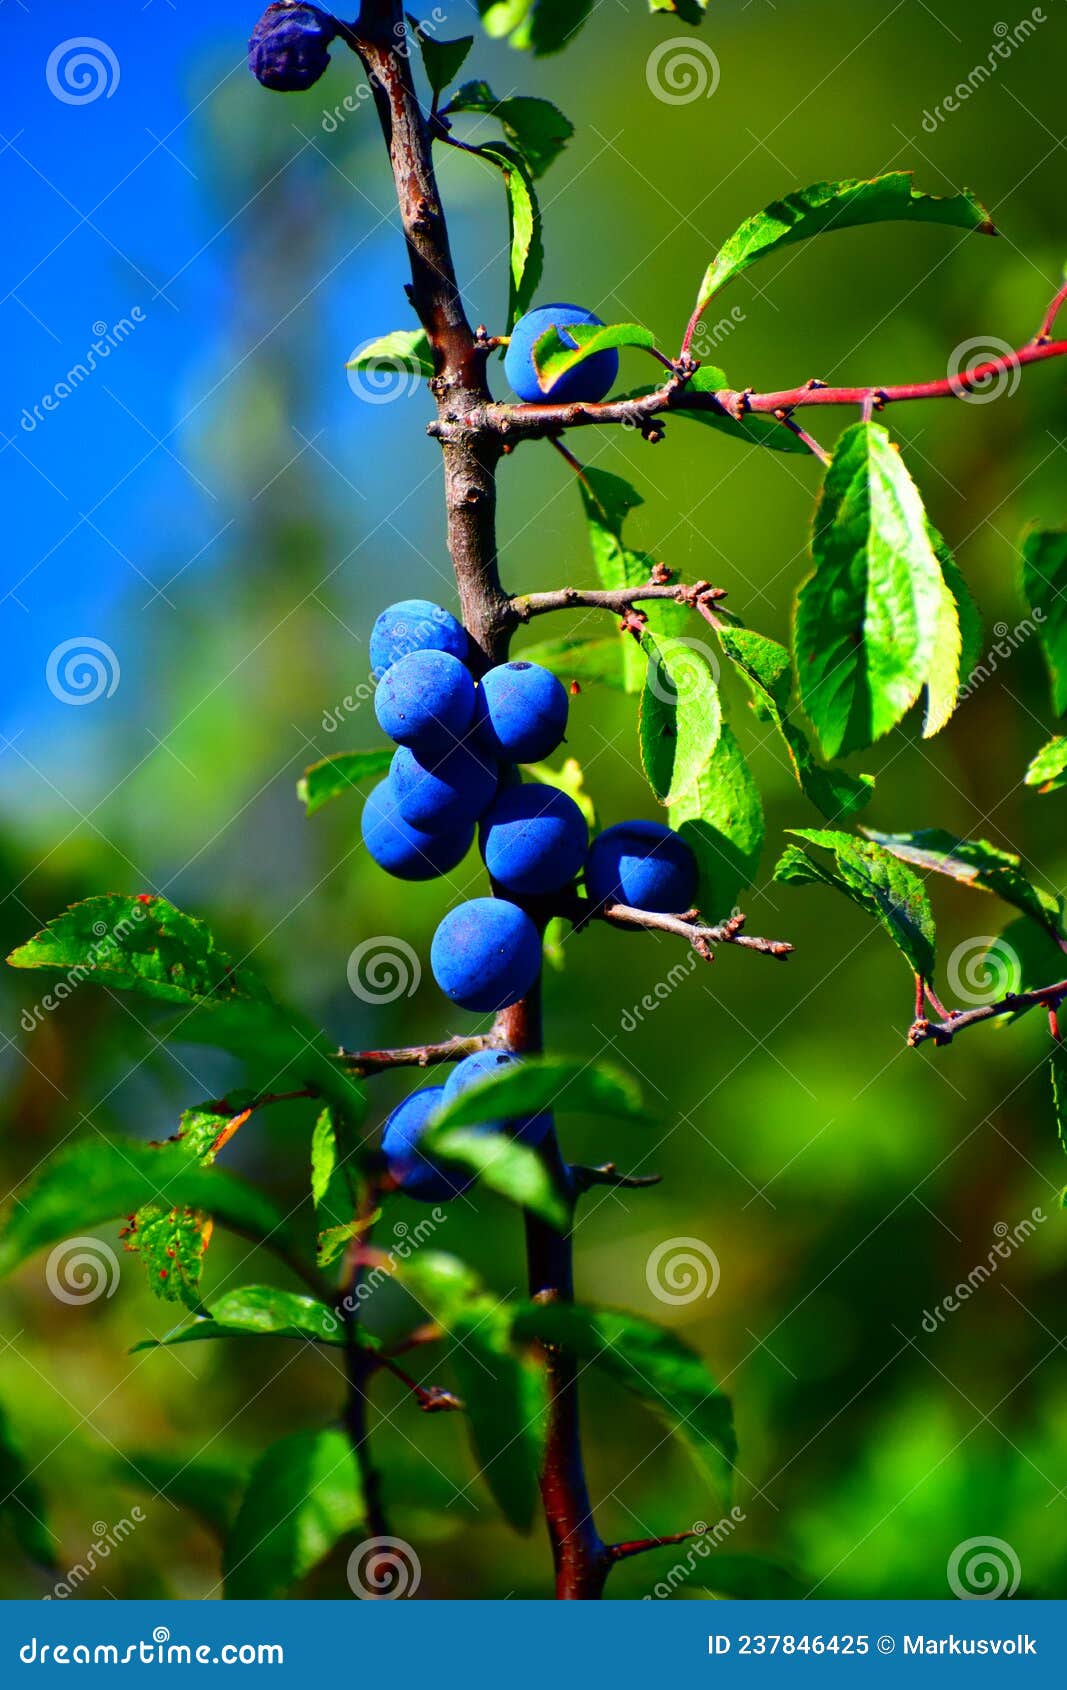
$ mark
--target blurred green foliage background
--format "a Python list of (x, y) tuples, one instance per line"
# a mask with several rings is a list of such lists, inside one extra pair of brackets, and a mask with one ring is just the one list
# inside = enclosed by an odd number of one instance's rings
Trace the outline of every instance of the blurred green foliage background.
[[(640, 1079), (663, 1124), (653, 1131), (564, 1117), (565, 1152), (664, 1175), (655, 1191), (593, 1195), (577, 1233), (578, 1294), (675, 1323), (730, 1391), (739, 1429), (738, 1526), (728, 1546), (784, 1561), (816, 1596), (943, 1596), (953, 1547), (977, 1535), (1005, 1538), (1022, 1564), (1021, 1595), (1062, 1595), (1066, 1568), (1062, 1171), (1037, 1022), (979, 1030), (946, 1052), (905, 1050), (912, 982), (892, 948), (844, 903), (769, 883), (785, 828), (819, 824), (739, 693), (728, 686), (730, 714), (765, 793), (769, 837), (757, 884), (744, 900), (751, 929), (796, 943), (787, 967), (732, 951), (693, 971), (651, 1012), (634, 1009), (682, 958), (671, 940), (596, 931), (568, 940), (545, 989), (550, 1048), (618, 1061)], [(342, 706), (367, 680), (366, 636), (378, 609), (414, 592), (451, 604), (436, 446), (423, 439), (424, 395), (374, 407), (350, 392), (341, 368), (355, 344), (411, 322), (381, 140), (368, 109), (327, 132), (321, 117), (353, 82), (341, 61), (311, 93), (276, 101), (230, 68), (253, 18), (222, 5), (217, 48), (188, 58), (188, 123), (202, 192), (233, 253), (209, 343), (218, 372), (240, 366), (182, 432), (178, 450), (210, 472), (235, 520), (209, 561), (148, 607), (130, 593), (128, 635), (145, 657), (107, 707), (65, 713), (54, 732), (55, 784), (16, 770), (0, 827), (5, 952), (69, 901), (92, 891), (163, 889), (351, 1047), (436, 1038), (476, 1023), (444, 1007), (428, 973), (413, 998), (375, 1009), (348, 991), (346, 959), (367, 934), (401, 934), (426, 962), (430, 931), (455, 892), (386, 881), (359, 848), (357, 796), (306, 822), (293, 787), (316, 756), (380, 743), (371, 705)], [(714, 97), (671, 107), (649, 92), (645, 59), (662, 34), (690, 32), (630, 1), (602, 7), (564, 56), (536, 62), (479, 39), (467, 70), (558, 101), (578, 133), (544, 184), (547, 260), (541, 298), (582, 300), (608, 320), (644, 320), (675, 346), (709, 254), (746, 214), (807, 181), (907, 167), (932, 192), (973, 187), (1003, 230), (997, 243), (923, 226), (846, 232), (789, 252), (737, 282), (722, 309), (741, 308), (713, 355), (739, 387), (941, 376), (954, 347), (976, 336), (1019, 344), (1036, 329), (1066, 257), (1062, 76), (1067, 18), (1048, 0), (1046, 21), (942, 124), (922, 121), (997, 42), (1001, 0), (858, 8), (844, 0), (714, 0), (701, 33), (722, 69)], [(196, 1513), (132, 1484), (123, 1457), (195, 1456), (217, 1501), (272, 1439), (335, 1413), (343, 1385), (333, 1353), (252, 1343), (126, 1356), (128, 1345), (173, 1323), (127, 1256), (115, 1296), (73, 1308), (50, 1296), (39, 1257), (2, 1288), (1, 1397), (47, 1496), (66, 1567), (138, 1501), (147, 1519), (79, 1595), (218, 1595), (218, 1548)], [(659, 446), (587, 431), (573, 441), (581, 456), (630, 477), (646, 499), (630, 537), (675, 569), (719, 583), (749, 624), (784, 640), (820, 476), (815, 461), (771, 456), (676, 420)], [(234, 1065), (199, 1049), (164, 1050), (142, 1027), (137, 1006), (83, 989), (27, 1036), (18, 1021), (42, 983), (1, 976), (4, 1190), (85, 1122), (165, 1139), (182, 1108), (240, 1081)], [(1022, 619), (1016, 540), (1025, 521), (1067, 522), (1062, 369), (1029, 371), (1013, 398), (902, 409), (887, 419), (993, 630)], [(1040, 655), (1024, 642), (930, 744), (915, 719), (856, 763), (879, 777), (870, 825), (977, 833), (1023, 854), (1049, 891), (1064, 890), (1063, 798), (1022, 789), (1022, 769), (1053, 727)], [(546, 1595), (547, 1544), (508, 1532), (471, 1470), (459, 1417), (422, 1417), (383, 1379), (377, 1447), (398, 1529), (419, 1546), (426, 1597)], [(592, 1381), (583, 1402), (591, 1484), (606, 1535), (676, 1531), (727, 1512), (645, 1412)], [(529, 446), (502, 465), (502, 561), (511, 587), (593, 581), (573, 478), (549, 446)], [(439, 170), (472, 317), (498, 327), (506, 291), (503, 203), (491, 172), (449, 152)], [(573, 702), (570, 740), (605, 823), (653, 810), (637, 761), (634, 700), (589, 687)], [(521, 1228), (505, 1204), (479, 1196), (453, 1211), (433, 1242), (470, 1258), (501, 1295), (523, 1287)], [(230, 1163), (294, 1204), (307, 1189), (309, 1108), (264, 1113), (227, 1153)], [(661, 1240), (703, 1239), (722, 1264), (716, 1295), (667, 1309), (648, 1290), (644, 1263)], [(1035, 1206), (1048, 1220), (958, 1312), (925, 1331), (922, 1318)], [(943, 884), (934, 888), (943, 955), (1007, 923), (992, 900)], [(276, 1277), (277, 1265), (218, 1235), (209, 1256), (208, 1288)], [(0, 1523), (0, 1593), (42, 1594), (52, 1581), (23, 1559)], [(669, 1551), (616, 1572), (609, 1596), (643, 1596), (671, 1563)], [(152, 513), (163, 580), (182, 511)], [(306, 1586), (310, 1594), (348, 1596), (340, 1554)], [(411, 1083), (394, 1076), (372, 1081), (376, 1122)], [(394, 1199), (381, 1236), (422, 1217)], [(827, 445), (844, 417), (812, 424)], [(295, 158), (293, 122), (315, 141)], [(144, 722), (166, 743), (145, 755)], [(647, 377), (633, 352), (623, 378)]]

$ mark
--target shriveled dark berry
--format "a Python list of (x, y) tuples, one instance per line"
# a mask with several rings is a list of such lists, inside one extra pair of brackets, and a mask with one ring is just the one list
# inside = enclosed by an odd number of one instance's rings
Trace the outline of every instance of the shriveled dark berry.
[(315, 6), (286, 0), (279, 0), (269, 6), (255, 27), (249, 45), (249, 67), (262, 86), (278, 91), (302, 91), (313, 85), (322, 76), (330, 60), (329, 47), (338, 32), (337, 22), (332, 16)]

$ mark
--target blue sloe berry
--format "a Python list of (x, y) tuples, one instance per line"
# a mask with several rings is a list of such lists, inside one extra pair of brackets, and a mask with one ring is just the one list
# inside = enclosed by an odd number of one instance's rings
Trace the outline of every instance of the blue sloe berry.
[(541, 941), (537, 928), (528, 913), (504, 899), (481, 897), (462, 903), (448, 913), (437, 927), (431, 946), (431, 968), (438, 986), (452, 1002), (477, 1013), (497, 1012), (517, 1001), (535, 984), (541, 965)]
[(551, 786), (528, 784), (501, 791), (483, 819), (480, 831), (480, 848), (492, 880), (510, 893), (529, 896), (555, 891), (569, 884), (579, 872), (586, 854), (587, 824), (578, 806), (569, 795)]
[[(443, 1103), (446, 1107), (472, 1086), (508, 1068), (519, 1065), (521, 1060), (514, 1052), (500, 1049), (489, 1049), (474, 1053), (455, 1066), (445, 1083)], [(541, 1142), (552, 1126), (552, 1116), (546, 1112), (535, 1116), (486, 1121), (473, 1130), (504, 1133), (530, 1146), (535, 1146)]]
[(397, 878), (412, 881), (428, 880), (448, 873), (458, 865), (466, 855), (473, 841), (474, 823), (470, 821), (438, 833), (429, 833), (412, 826), (400, 815), (391, 783), (387, 777), (370, 792), (363, 809), (361, 827), (363, 840), (370, 855), (379, 866)]
[(448, 651), (424, 650), (407, 654), (391, 665), (375, 691), (375, 710), (380, 726), (396, 742), (408, 747), (425, 761), (442, 755), (466, 736), (475, 714), (475, 689), (473, 679), (464, 665)]
[[(533, 309), (520, 318), (512, 330), (504, 364), (506, 377), (515, 394), (526, 403), (546, 403), (598, 402), (607, 394), (617, 378), (619, 364), (618, 353), (612, 348), (594, 354), (557, 378), (545, 392), (540, 386), (533, 358), (533, 349), (537, 340), (551, 327), (564, 331), (568, 325), (602, 325), (601, 319), (583, 308), (568, 303), (554, 303)], [(566, 342), (570, 338), (563, 332), (562, 337)]]
[(559, 678), (540, 665), (519, 659), (494, 667), (484, 675), (479, 690), (477, 711), (478, 733), (483, 744), (501, 758), (524, 763), (540, 761), (548, 756), (559, 746), (566, 729), (569, 705), (567, 692)]
[(420, 1201), (433, 1202), (446, 1201), (463, 1191), (473, 1182), (460, 1174), (452, 1175), (422, 1153), (419, 1146), (430, 1118), (443, 1103), (445, 1087), (440, 1085), (417, 1090), (392, 1111), (385, 1124), (382, 1139), (382, 1149), (392, 1174), (405, 1194)]
[(587, 857), (585, 875), (589, 898), (595, 905), (613, 901), (653, 912), (682, 913), (692, 906), (697, 890), (697, 865), (692, 850), (678, 834), (665, 825), (653, 821), (635, 820), (612, 825), (593, 840)]
[(394, 663), (414, 650), (444, 650), (464, 662), (470, 654), (470, 642), (466, 631), (453, 615), (442, 607), (422, 599), (407, 599), (393, 604), (377, 617), (370, 636), (369, 653), (372, 673), (379, 681)]
[(442, 757), (423, 764), (407, 746), (399, 747), (392, 760), (389, 776), (399, 813), (409, 824), (428, 832), (439, 832), (480, 818), (496, 794), (499, 776), (496, 763), (469, 743), (460, 743)]

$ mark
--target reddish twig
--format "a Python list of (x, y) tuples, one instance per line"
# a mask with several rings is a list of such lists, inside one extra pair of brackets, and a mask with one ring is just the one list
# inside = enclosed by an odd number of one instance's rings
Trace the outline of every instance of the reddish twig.
[(1039, 1006), (1054, 1012), (1067, 996), (1067, 979), (1055, 984), (1029, 991), (1008, 994), (995, 1002), (963, 1010), (949, 1011), (942, 1020), (933, 1022), (918, 1016), (908, 1032), (908, 1045), (914, 1048), (931, 1040), (938, 1046), (949, 1045), (958, 1033), (980, 1023), (1008, 1014), (1018, 1014)]
[(608, 1546), (608, 1554), (612, 1562), (618, 1562), (655, 1549), (679, 1544), (701, 1535), (699, 1531), (691, 1529), (683, 1532), (662, 1536), (619, 1542)]

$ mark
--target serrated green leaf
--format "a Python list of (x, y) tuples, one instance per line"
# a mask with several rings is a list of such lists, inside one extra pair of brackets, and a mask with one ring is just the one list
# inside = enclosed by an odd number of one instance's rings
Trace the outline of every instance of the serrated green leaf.
[(7, 958), (17, 968), (60, 970), (71, 980), (87, 979), (113, 990), (129, 990), (182, 1008), (182, 1015), (165, 1026), (165, 1035), (217, 1046), (245, 1058), (271, 1086), (291, 1075), (302, 1085), (317, 1090), (353, 1122), (361, 1120), (365, 1105), (362, 1087), (336, 1062), (333, 1044), (301, 1016), (274, 1000), (254, 971), (234, 963), (202, 921), (184, 914), (160, 896), (95, 895), (74, 905)]
[(607, 639), (590, 640), (565, 638), (524, 648), (521, 654), (523, 659), (547, 668), (566, 683), (604, 684), (618, 690), (626, 691), (623, 644), (617, 635)]
[(1067, 737), (1056, 737), (1039, 750), (1028, 767), (1024, 779), (1027, 786), (1036, 786), (1043, 793), (1059, 790), (1067, 784)]
[(504, 142), (492, 142), (473, 148), (474, 152), (498, 169), (503, 177), (509, 213), (510, 277), (507, 322), (509, 332), (517, 318), (528, 309), (541, 278), (544, 257), (540, 211), (530, 169), (522, 155)]
[(643, 1105), (640, 1090), (629, 1075), (609, 1064), (591, 1065), (581, 1061), (531, 1056), (464, 1089), (431, 1123), (430, 1131), (436, 1134), (455, 1127), (470, 1126), (497, 1119), (512, 1119), (554, 1111), (602, 1115), (647, 1124), (652, 1118)]
[(613, 325), (569, 325), (562, 329), (552, 325), (539, 336), (533, 348), (532, 357), (540, 388), (546, 395), (559, 378), (589, 357), (606, 350), (623, 347), (653, 348), (655, 340), (651, 331), (637, 324), (628, 323)]
[(30, 1559), (53, 1571), (57, 1565), (57, 1545), (47, 1521), (44, 1497), (27, 1463), (6, 1411), (0, 1405), (0, 1516), (8, 1520), (17, 1545)]
[[(208, 1308), (207, 1317), (177, 1329), (160, 1339), (143, 1340), (133, 1347), (137, 1351), (235, 1336), (276, 1337), (303, 1339), (338, 1346), (345, 1344), (344, 1321), (336, 1310), (311, 1297), (280, 1290), (270, 1286), (252, 1285), (226, 1293)], [(376, 1341), (361, 1331), (360, 1343), (376, 1349)]]
[(595, 804), (586, 788), (582, 767), (576, 758), (569, 756), (558, 770), (545, 763), (522, 765), (524, 773), (540, 784), (547, 785), (567, 794), (578, 806), (591, 830), (596, 830), (598, 825)]
[(224, 1562), (225, 1592), (230, 1599), (268, 1599), (282, 1595), (315, 1567), (345, 1534), (363, 1524), (365, 1511), (351, 1446), (342, 1432), (332, 1429), (321, 1431), (300, 1431), (272, 1445), (254, 1466), (247, 1491), (227, 1542)]
[(1060, 716), (1067, 707), (1067, 530), (1043, 530), (1032, 527), (1024, 535), (1022, 541), (1022, 579), (1024, 593), (1035, 620), (1039, 623), (1038, 636), (1048, 667), (1054, 712)]
[(722, 731), (722, 711), (716, 679), (707, 657), (711, 655), (699, 641), (646, 634), (643, 643), (649, 662), (639, 715), (639, 739), (642, 765), (655, 795), (663, 804), (674, 804), (693, 787), (711, 760)]
[(927, 895), (921, 881), (890, 852), (878, 844), (833, 830), (791, 829), (796, 836), (833, 853), (835, 869), (828, 868), (797, 847), (788, 847), (775, 869), (774, 880), (786, 883), (823, 884), (844, 894), (880, 923), (915, 972), (927, 980), (934, 978), (936, 930)]
[(774, 724), (786, 749), (793, 772), (802, 791), (829, 822), (839, 821), (863, 808), (869, 801), (874, 787), (873, 777), (852, 775), (838, 770), (821, 768), (816, 761), (805, 734), (789, 718), (788, 711), (793, 682), (788, 651), (776, 641), (749, 629), (722, 624), (717, 631), (722, 648), (748, 684), (757, 718)]
[(354, 790), (362, 780), (370, 776), (384, 775), (388, 770), (394, 753), (391, 748), (362, 752), (334, 754), (310, 766), (298, 782), (297, 789), (298, 798), (306, 805), (306, 813), (310, 817), (332, 799)]
[(434, 362), (432, 348), (425, 331), (418, 329), (393, 331), (369, 343), (357, 351), (346, 364), (346, 368), (352, 370), (373, 370), (383, 366), (391, 372), (401, 367), (427, 379), (434, 375)]
[(577, 33), (593, 10), (594, 0), (476, 0), (486, 32), (495, 39), (508, 38), (510, 46), (531, 51), (538, 57), (562, 50)]
[(701, 1469), (722, 1492), (728, 1494), (736, 1452), (731, 1406), (697, 1354), (672, 1332), (623, 1312), (558, 1303), (528, 1306), (516, 1315), (513, 1329), (516, 1340), (536, 1340), (561, 1347), (588, 1362), (646, 1403), (685, 1444)]
[(926, 683), (926, 709), (922, 730), (924, 739), (931, 737), (943, 727), (955, 711), (963, 687), (975, 668), (981, 654), (982, 628), (980, 615), (964, 579), (941, 536), (930, 526), (929, 534), (942, 574), (941, 597), (930, 668)]
[(867, 837), (913, 867), (942, 874), (965, 886), (992, 894), (1021, 911), (1040, 926), (1056, 931), (1058, 927), (1059, 905), (1053, 897), (1037, 888), (1022, 869), (1020, 858), (982, 839), (965, 840), (939, 829), (926, 829), (908, 833), (890, 834), (864, 828)]
[(986, 210), (969, 191), (950, 197), (930, 196), (914, 189), (911, 172), (894, 172), (869, 180), (854, 179), (817, 183), (786, 196), (744, 221), (726, 241), (704, 275), (696, 306), (699, 312), (725, 284), (761, 258), (789, 244), (832, 230), (890, 221), (931, 222), (989, 234), (996, 232)]
[(718, 921), (731, 913), (739, 893), (754, 881), (764, 841), (764, 819), (760, 794), (742, 752), (728, 724), (724, 723), (714, 753), (695, 784), (670, 807), (668, 821), (695, 853), (699, 870), (699, 906), (706, 920)]
[(482, 114), (498, 120), (510, 145), (523, 157), (533, 178), (540, 178), (559, 155), (574, 133), (573, 125), (550, 101), (536, 97), (521, 95), (498, 100), (486, 81), (478, 79), (464, 84), (450, 99), (446, 113), (466, 112)]
[(861, 421), (843, 433), (826, 474), (813, 537), (814, 570), (800, 587), (794, 625), (795, 658), (802, 700), (827, 758), (867, 747), (895, 726), (915, 701), (930, 672), (942, 606), (942, 573), (929, 536), (921, 498), (885, 428)]
[(455, 1258), (424, 1250), (398, 1269), (399, 1279), (452, 1341), (448, 1353), (466, 1413), (476, 1464), (506, 1519), (519, 1531), (529, 1530), (537, 1510), (539, 1477), (544, 1447), (546, 1390), (543, 1372), (515, 1353), (511, 1344), (512, 1306), (486, 1291), (469, 1269)]
[(134, 1212), (151, 1202), (203, 1210), (222, 1224), (277, 1249), (288, 1249), (292, 1243), (286, 1218), (270, 1199), (231, 1173), (191, 1161), (179, 1143), (156, 1146), (133, 1140), (115, 1140), (96, 1135), (78, 1140), (52, 1154), (26, 1184), (17, 1190), (0, 1220), (0, 1275), (10, 1272), (35, 1251)]
[(423, 22), (408, 14), (408, 22), (418, 42), (426, 75), (435, 96), (439, 95), (452, 83), (466, 59), (474, 42), (474, 36), (468, 36), (449, 41), (438, 40)]

